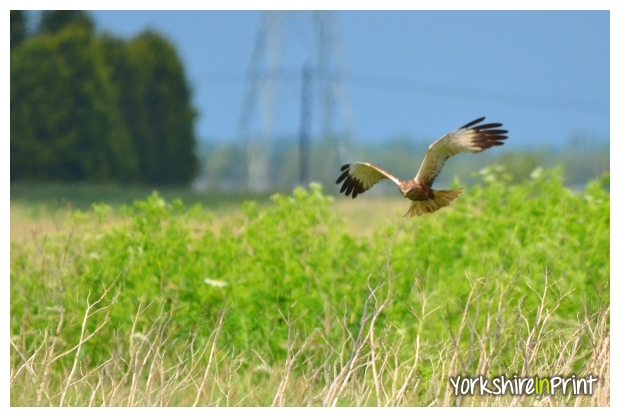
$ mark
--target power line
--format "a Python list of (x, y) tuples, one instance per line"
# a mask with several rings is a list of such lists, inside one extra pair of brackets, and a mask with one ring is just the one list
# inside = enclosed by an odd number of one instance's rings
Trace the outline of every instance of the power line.
[[(447, 96), (462, 99), (468, 99), (485, 102), (530, 107), (598, 113), (606, 113), (610, 111), (609, 101), (571, 97), (547, 96), (502, 92), (484, 89), (465, 88), (452, 86), (448, 87), (434, 84), (354, 72), (347, 72), (346, 77), (342, 74), (332, 74), (332, 79), (346, 82), (350, 86), (356, 86), (360, 88), (365, 88), (395, 91), (401, 94), (435, 96)], [(247, 75), (224, 73), (203, 75), (200, 80), (203, 84), (231, 84), (242, 83), (247, 79)], [(278, 70), (276, 74), (270, 75), (284, 81), (299, 81), (301, 77), (299, 70), (282, 69)], [(268, 76), (266, 73), (256, 73), (257, 80)], [(315, 77), (327, 76), (324, 74), (316, 74)]]
[(400, 79), (349, 72), (346, 79), (350, 85), (357, 85), (361, 87), (394, 90), (399, 92), (420, 95), (440, 95), (472, 99), (482, 101), (530, 107), (538, 107), (595, 112), (609, 112), (609, 102), (597, 100), (568, 97), (543, 96), (501, 92), (483, 89), (478, 89), (440, 86), (432, 84)]

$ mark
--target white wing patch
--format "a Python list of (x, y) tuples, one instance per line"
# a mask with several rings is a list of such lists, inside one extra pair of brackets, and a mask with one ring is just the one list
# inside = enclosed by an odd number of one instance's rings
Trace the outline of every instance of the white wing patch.
[(398, 185), (400, 180), (386, 171), (372, 164), (363, 162), (358, 162), (345, 165), (341, 168), (343, 172), (336, 182), (336, 184), (343, 182), (340, 192), (344, 192), (347, 197), (352, 193), (354, 199), (359, 193), (360, 195), (380, 181), (386, 179), (390, 179)]
[(441, 137), (429, 147), (421, 166), (415, 178), (419, 182), (430, 186), (437, 177), (448, 159), (460, 153), (479, 153), (493, 146), (503, 145), (503, 140), (507, 139), (506, 130), (495, 128), (502, 127), (501, 123), (491, 123), (483, 125), (473, 126), (485, 119), (483, 117), (469, 123), (462, 127)]

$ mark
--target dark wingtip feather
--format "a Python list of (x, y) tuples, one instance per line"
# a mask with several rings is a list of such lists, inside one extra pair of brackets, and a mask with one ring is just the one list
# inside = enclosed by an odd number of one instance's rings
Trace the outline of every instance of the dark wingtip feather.
[(470, 127), (476, 133), (472, 141), (483, 150), (487, 149), (494, 146), (500, 146), (505, 143), (501, 141), (508, 139), (507, 135), (508, 131), (504, 129), (496, 129), (499, 127), (504, 126), (500, 123), (490, 123), (482, 125)]
[(338, 184), (344, 180), (348, 175), (348, 171), (344, 171), (339, 177), (336, 182), (336, 184)]
[(460, 128), (461, 129), (465, 129), (470, 127), (480, 122), (482, 122), (485, 118), (484, 116), (468, 123)]
[(346, 196), (349, 196), (355, 187), (356, 186), (355, 181), (349, 181), (348, 186), (345, 193)]
[(340, 189), (340, 193), (344, 193), (346, 197), (352, 194), (352, 198), (354, 198), (358, 195), (363, 193), (366, 191), (360, 182), (354, 178), (349, 176), (350, 172), (349, 171), (350, 164), (346, 164), (340, 169), (345, 172), (343, 172), (336, 181), (336, 185), (342, 182), (342, 185)]
[(476, 126), (475, 129), (484, 130), (493, 129), (499, 127), (503, 126), (502, 125), (501, 123), (490, 123), (484, 125)]

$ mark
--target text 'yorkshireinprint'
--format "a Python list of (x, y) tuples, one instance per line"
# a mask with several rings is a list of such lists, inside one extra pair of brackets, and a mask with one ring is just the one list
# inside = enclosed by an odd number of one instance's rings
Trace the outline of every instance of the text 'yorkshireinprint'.
[(531, 377), (519, 377), (515, 375), (512, 379), (504, 376), (500, 376), (490, 379), (482, 376), (476, 377), (449, 377), (450, 384), (455, 396), (464, 395), (552, 395), (561, 392), (563, 396), (567, 394), (578, 395), (592, 395), (594, 387), (593, 383), (599, 379), (592, 376), (577, 378), (573, 375), (570, 377), (563, 377), (557, 376), (541, 378), (537, 376)]

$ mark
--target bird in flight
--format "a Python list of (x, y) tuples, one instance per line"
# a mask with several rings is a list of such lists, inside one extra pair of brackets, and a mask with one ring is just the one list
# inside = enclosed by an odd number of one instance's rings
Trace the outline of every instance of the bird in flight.
[(363, 193), (382, 180), (389, 179), (398, 185), (403, 196), (413, 202), (405, 216), (414, 217), (434, 212), (450, 204), (459, 197), (464, 188), (448, 190), (436, 190), (431, 188), (434, 181), (440, 173), (446, 161), (450, 158), (460, 153), (478, 153), (494, 146), (503, 145), (507, 137), (508, 130), (499, 129), (502, 123), (491, 123), (479, 125), (486, 117), (481, 117), (441, 137), (430, 146), (415, 178), (408, 180), (401, 180), (379, 167), (367, 162), (359, 162), (343, 165), (341, 169), (342, 173), (335, 184), (343, 183), (340, 192), (348, 196), (352, 193), (352, 198)]

